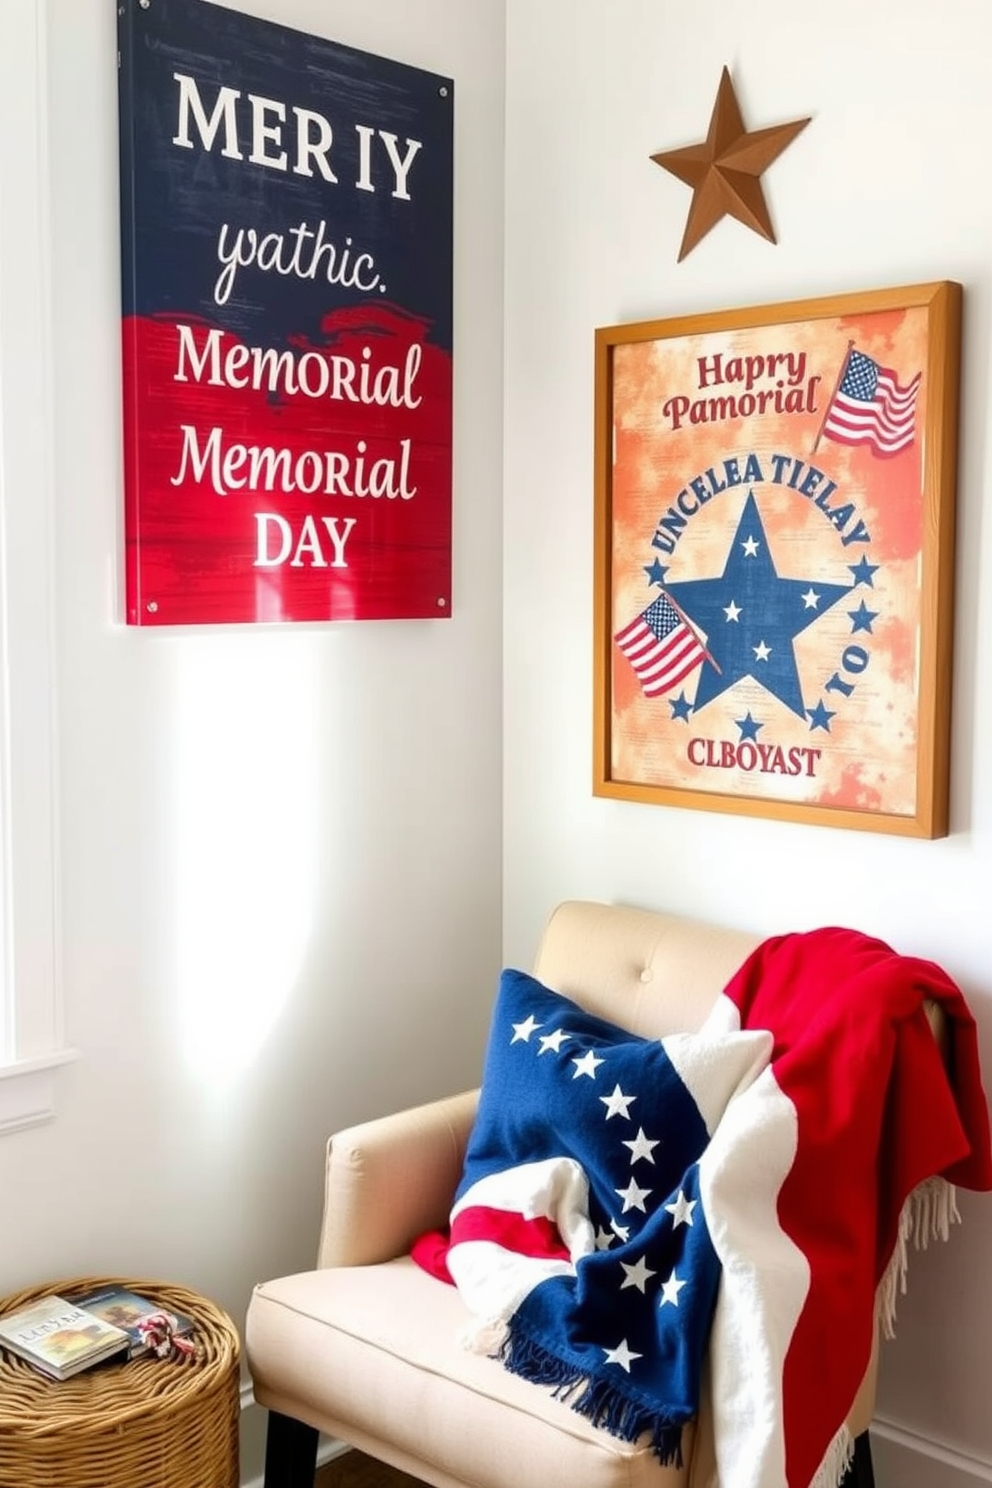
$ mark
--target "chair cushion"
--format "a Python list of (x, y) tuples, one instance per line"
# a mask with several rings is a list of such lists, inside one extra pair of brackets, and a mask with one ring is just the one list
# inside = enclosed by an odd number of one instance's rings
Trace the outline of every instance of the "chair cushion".
[[(516, 1488), (679, 1488), (688, 1482), (686, 1468), (660, 1466), (647, 1445), (626, 1443), (591, 1425), (545, 1388), (511, 1375), (498, 1362), (465, 1349), (460, 1340), (472, 1320), (458, 1293), (405, 1258), (378, 1265), (307, 1272), (267, 1282), (255, 1289), (247, 1316), (246, 1347), (258, 1403), (302, 1417), (325, 1432), (367, 1449), (440, 1488), (503, 1488), (507, 1480), (507, 1458), (512, 1458)], [(688, 1462), (692, 1447), (692, 1426), (687, 1426), (682, 1451)], [(389, 1452), (384, 1451), (383, 1416), (389, 1420)]]

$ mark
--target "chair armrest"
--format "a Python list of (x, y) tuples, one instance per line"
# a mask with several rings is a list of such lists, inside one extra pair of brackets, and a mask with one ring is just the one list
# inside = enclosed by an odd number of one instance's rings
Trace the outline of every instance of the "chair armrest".
[(345, 1129), (331, 1137), (327, 1146), (324, 1208), (317, 1267), (373, 1265), (407, 1254), (416, 1236), (447, 1225), (455, 1190), (461, 1176), (465, 1150), (475, 1117), (479, 1091), (473, 1090)]

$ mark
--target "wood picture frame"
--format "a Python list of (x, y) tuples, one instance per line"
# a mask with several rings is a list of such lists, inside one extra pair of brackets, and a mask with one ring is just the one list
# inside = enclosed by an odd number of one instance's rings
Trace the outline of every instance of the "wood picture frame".
[(950, 705), (961, 285), (939, 282), (597, 328), (595, 337), (594, 795), (931, 839), (948, 832)]

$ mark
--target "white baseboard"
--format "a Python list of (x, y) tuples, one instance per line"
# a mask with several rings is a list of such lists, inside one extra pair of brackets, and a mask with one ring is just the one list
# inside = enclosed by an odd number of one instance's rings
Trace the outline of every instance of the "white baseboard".
[[(322, 1438), (317, 1458), (317, 1468), (322, 1467), (349, 1449), (346, 1444), (331, 1440), (325, 1444)], [(264, 1488), (262, 1475), (258, 1475), (242, 1484), (240, 1488)]]
[[(318, 1468), (322, 1467), (350, 1449), (347, 1444), (333, 1438), (326, 1438), (322, 1435), (319, 1441), (317, 1459)], [(255, 1406), (251, 1382), (242, 1384), (240, 1394), (240, 1408), (242, 1413)], [(241, 1484), (241, 1488), (264, 1488), (262, 1475), (257, 1475)]]
[(965, 1454), (877, 1416), (871, 1426), (872, 1457), (878, 1488), (975, 1488), (992, 1483), (992, 1462)]

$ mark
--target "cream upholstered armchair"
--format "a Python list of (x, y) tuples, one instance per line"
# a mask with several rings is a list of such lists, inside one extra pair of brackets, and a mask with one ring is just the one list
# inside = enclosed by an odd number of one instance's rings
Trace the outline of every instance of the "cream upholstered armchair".
[[(662, 1464), (646, 1439), (624, 1440), (569, 1407), (567, 1402), (463, 1343), (470, 1315), (460, 1290), (442, 1283), (410, 1258), (416, 1238), (447, 1226), (477, 1111), (478, 1092), (468, 1092), (338, 1133), (328, 1143), (324, 1216), (316, 1270), (267, 1281), (255, 1288), (246, 1319), (246, 1350), (256, 1401), (269, 1410), (265, 1488), (312, 1488), (320, 1431), (441, 1488), (722, 1488), (787, 1481), (771, 1472), (733, 1474), (717, 1468), (712, 1403), (714, 1391), (728, 1389), (728, 1374), (707, 1361), (699, 1419), (684, 1428), (678, 1460)], [(569, 902), (550, 915), (533, 969), (534, 977), (590, 1013), (651, 1041), (702, 1029), (726, 984), (757, 947), (758, 937), (686, 918), (620, 906)], [(847, 1446), (817, 1481), (867, 1486), (873, 1482), (867, 1435), (874, 1399), (877, 1327), (874, 1312), (865, 1325), (871, 1334), (838, 1438)], [(726, 1332), (714, 1332), (710, 1353), (725, 1349)]]

